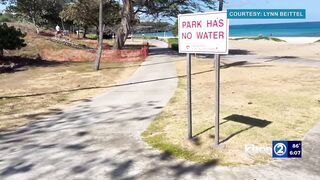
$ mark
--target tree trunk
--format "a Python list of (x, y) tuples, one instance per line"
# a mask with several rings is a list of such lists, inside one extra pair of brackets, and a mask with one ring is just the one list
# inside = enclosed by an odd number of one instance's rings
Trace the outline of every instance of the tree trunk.
[(97, 54), (95, 62), (95, 64), (94, 68), (97, 72), (100, 68), (100, 62), (102, 54), (103, 44), (103, 29), (104, 31), (103, 24), (103, 0), (100, 0), (99, 11), (99, 42)]
[(99, 26), (96, 26), (96, 35), (99, 36)]
[(87, 30), (86, 26), (84, 29), (83, 38), (86, 38)]
[(36, 27), (36, 33), (39, 34), (40, 32), (39, 28), (36, 23), (35, 18), (32, 18), (34, 26)]
[(219, 0), (219, 11), (222, 11), (223, 9), (224, 0)]
[(117, 31), (115, 39), (114, 49), (122, 49), (128, 36), (132, 29), (132, 23), (133, 11), (133, 7), (132, 0), (123, 0), (123, 5), (121, 15), (121, 25), (119, 29)]
[(78, 25), (77, 38), (80, 39), (80, 27)]

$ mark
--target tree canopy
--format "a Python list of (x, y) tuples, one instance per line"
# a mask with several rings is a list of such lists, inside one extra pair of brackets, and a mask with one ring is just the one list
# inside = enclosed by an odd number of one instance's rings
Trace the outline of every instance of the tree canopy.
[(27, 35), (24, 33), (22, 33), (20, 29), (16, 29), (15, 27), (11, 26), (10, 27), (5, 23), (1, 24), (0, 25), (0, 56), (3, 56), (3, 50), (6, 50), (4, 49), (10, 50), (19, 49), (26, 46), (24, 39), (23, 38)]
[[(60, 17), (65, 21), (70, 21), (76, 25), (78, 25), (84, 27), (88, 27), (93, 26), (98, 27), (99, 23), (99, 0), (90, 0), (92, 1), (84, 0), (78, 0), (78, 1), (72, 4), (67, 5), (60, 13)], [(103, 2), (103, 7), (104, 11), (103, 18), (103, 24), (108, 27), (111, 28), (116, 25), (119, 24), (120, 20), (120, 12), (121, 8), (119, 4), (115, 1), (111, 0)]]
[(114, 47), (116, 49), (120, 49), (123, 47), (126, 40), (128, 36), (132, 31), (132, 19), (137, 15), (144, 15), (158, 17), (175, 17), (179, 14), (182, 13), (199, 12), (210, 9), (214, 9), (215, 7), (216, 0), (122, 0), (122, 1), (121, 24), (117, 32), (116, 41)]
[[(132, 33), (134, 24), (139, 17), (151, 16), (155, 18), (168, 17), (175, 17), (181, 13), (199, 12), (215, 8), (216, 0), (120, 0), (102, 0), (104, 12), (103, 17), (103, 23), (107, 29), (117, 33), (114, 48), (119, 49), (123, 47), (128, 35)], [(21, 0), (0, 0), (0, 2), (10, 4), (10, 9), (31, 21), (37, 26), (51, 25), (63, 20), (84, 28), (95, 26), (97, 30), (98, 24), (99, 7), (98, 5), (100, 0)]]
[(7, 2), (9, 5), (8, 10), (12, 12), (14, 12), (23, 17), (23, 18), (32, 22), (37, 26), (46, 26), (55, 24), (59, 22), (60, 20), (59, 16), (59, 12), (62, 11), (64, 4), (66, 3), (65, 0), (2, 0), (2, 2)]
[(136, 33), (140, 33), (157, 32), (170, 31), (172, 29), (172, 25), (170, 23), (166, 22), (161, 22), (147, 21), (145, 22), (139, 22), (134, 25), (134, 32)]

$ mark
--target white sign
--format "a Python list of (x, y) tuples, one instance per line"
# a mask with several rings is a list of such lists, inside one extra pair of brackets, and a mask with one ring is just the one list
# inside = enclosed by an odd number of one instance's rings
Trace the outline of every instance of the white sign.
[(210, 54), (228, 54), (229, 25), (226, 11), (221, 11), (217, 12), (202, 13), (186, 14), (181, 14), (178, 16), (179, 32), (179, 53), (187, 53)]

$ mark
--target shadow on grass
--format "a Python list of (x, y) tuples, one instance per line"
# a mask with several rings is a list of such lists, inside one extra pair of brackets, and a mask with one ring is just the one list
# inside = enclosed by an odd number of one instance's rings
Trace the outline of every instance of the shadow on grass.
[[(233, 137), (243, 132), (251, 129), (255, 127), (263, 128), (267, 126), (272, 123), (271, 121), (255, 118), (250, 117), (241, 115), (234, 114), (224, 118), (225, 121), (221, 122), (220, 125), (224, 124), (230, 121), (248, 125), (249, 126), (245, 128), (235, 132), (227, 137), (228, 138), (223, 139), (220, 143), (223, 143), (227, 141)], [(208, 131), (213, 130), (215, 126), (212, 126), (194, 135), (192, 140), (191, 141), (196, 145), (201, 145), (199, 141), (199, 136), (207, 132)], [(213, 136), (212, 138), (214, 138)]]
[(256, 118), (248, 117), (250, 116), (246, 116), (234, 114), (224, 118), (226, 120), (240, 123), (261, 128), (263, 128), (267, 126), (273, 122), (270, 121)]
[(254, 54), (250, 51), (242, 49), (230, 49), (229, 52), (228, 56), (229, 55), (251, 55)]
[(63, 62), (53, 61), (42, 60), (39, 56), (39, 58), (30, 58), (15, 56), (10, 56), (6, 57), (1, 57), (0, 60), (0, 69), (0, 73), (14, 73), (12, 72), (27, 70), (23, 67), (29, 66), (27, 67), (45, 67), (56, 66), (62, 64), (63, 64)]
[(226, 63), (222, 63), (221, 67), (222, 69), (226, 69), (232, 67), (240, 67), (247, 68), (262, 67), (271, 67), (274, 65), (269, 65), (258, 63), (250, 63), (247, 61), (236, 61), (238, 62)]
[(297, 59), (300, 57), (294, 56), (273, 56), (269, 58), (271, 59), (270, 60), (266, 60), (265, 62), (269, 62), (276, 61), (284, 59)]
[[(223, 56), (242, 55), (253, 55), (255, 54), (250, 51), (242, 49), (229, 49), (229, 54), (225, 55), (221, 55)], [(197, 56), (200, 56), (198, 57), (207, 58), (214, 59), (215, 55), (213, 54), (202, 54)]]
[(266, 120), (262, 119), (254, 118), (247, 116), (240, 115), (234, 114), (224, 118), (225, 120), (230, 121), (231, 121), (247, 125), (249, 126), (245, 128), (235, 132), (227, 137), (228, 138), (223, 139), (220, 143), (223, 143), (227, 141), (233, 137), (241, 133), (251, 129), (255, 127), (262, 128), (264, 128), (273, 122)]

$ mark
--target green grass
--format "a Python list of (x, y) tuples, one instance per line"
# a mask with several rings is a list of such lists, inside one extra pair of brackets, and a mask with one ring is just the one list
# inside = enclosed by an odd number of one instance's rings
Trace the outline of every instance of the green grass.
[(253, 40), (271, 40), (277, 42), (287, 42), (283, 40), (278, 38), (270, 37), (260, 36), (258, 37), (250, 37), (236, 38), (232, 40), (246, 40), (244, 39)]
[(160, 128), (161, 129), (165, 128), (163, 122), (169, 114), (163, 113), (161, 113), (154, 123), (151, 124), (151, 125), (142, 135), (144, 141), (153, 147), (161, 150), (173, 156), (185, 159), (192, 161), (199, 162), (203, 163), (204, 162), (210, 161), (210, 157), (197, 155), (192, 152), (185, 149), (183, 149), (176, 145), (171, 143), (167, 142), (163, 134), (159, 133), (157, 134), (153, 134), (153, 132), (158, 132)]
[(88, 39), (95, 40), (99, 37), (95, 34), (87, 34), (86, 37)]
[(178, 44), (178, 38), (169, 38), (168, 41), (169, 44)]
[(159, 135), (152, 138), (146, 138), (144, 139), (147, 143), (155, 148), (159, 149), (174, 156), (185, 159), (197, 162), (206, 162), (209, 158), (196, 155), (192, 152), (181, 148), (173, 144), (169, 143), (165, 143), (160, 135)]
[(4, 106), (8, 104), (19, 100), (19, 98), (12, 98), (8, 99), (4, 98), (0, 98), (0, 107)]
[[(174, 115), (169, 112), (163, 111), (163, 112), (159, 114), (155, 121), (147, 128), (147, 130), (142, 133), (142, 139), (147, 143), (153, 147), (171, 155), (180, 158), (200, 163), (204, 163), (209, 162), (213, 160), (212, 158), (206, 155), (199, 155), (180, 146), (173, 143), (167, 141), (165, 134), (162, 134), (166, 132), (165, 131), (167, 120), (168, 119)], [(174, 104), (179, 103), (179, 98), (183, 94), (179, 91), (177, 91), (175, 96), (174, 96), (170, 99), (169, 104)], [(186, 88), (186, 86), (182, 79), (179, 79), (178, 86), (181, 88)], [(193, 142), (191, 141), (186, 138), (185, 141), (189, 141), (191, 143)], [(227, 165), (232, 165), (230, 164), (224, 164)]]
[(0, 22), (12, 22), (16, 20), (14, 16), (15, 15), (9, 14), (1, 14), (0, 12)]
[(166, 41), (168, 41), (168, 43), (172, 50), (174, 50), (178, 51), (179, 50), (178, 39), (179, 38), (170, 38)]
[(134, 39), (147, 39), (154, 40), (152, 39), (158, 40), (159, 38), (158, 37), (148, 36), (147, 37), (145, 36), (146, 37), (140, 36), (133, 36)]

